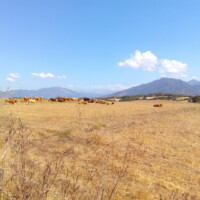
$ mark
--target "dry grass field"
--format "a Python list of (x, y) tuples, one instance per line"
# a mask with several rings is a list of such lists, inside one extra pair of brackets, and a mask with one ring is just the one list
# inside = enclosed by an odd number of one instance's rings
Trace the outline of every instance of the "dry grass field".
[[(171, 200), (200, 200), (200, 104), (169, 101), (134, 101), (132, 102), (118, 102), (113, 105), (103, 105), (97, 104), (81, 105), (72, 102), (66, 103), (40, 103), (32, 104), (20, 103), (13, 105), (6, 105), (2, 102), (0, 106), (0, 145), (1, 149), (0, 166), (1, 199), (28, 199), (32, 200), (45, 199), (51, 200), (55, 199), (84, 200)], [(152, 106), (156, 103), (162, 103), (164, 107), (156, 108)]]

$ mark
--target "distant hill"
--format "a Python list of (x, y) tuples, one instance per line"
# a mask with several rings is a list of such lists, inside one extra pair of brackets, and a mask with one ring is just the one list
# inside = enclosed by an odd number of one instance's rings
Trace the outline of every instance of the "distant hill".
[(48, 99), (52, 97), (59, 97), (57, 96), (63, 97), (61, 96), (68, 97), (72, 97), (76, 98), (85, 97), (92, 97), (96, 96), (96, 94), (88, 93), (84, 93), (76, 92), (72, 90), (66, 88), (58, 87), (52, 87), (48, 88), (44, 88), (36, 90), (14, 90), (5, 92), (1, 92), (0, 95), (2, 97), (8, 98), (17, 97), (22, 97), (26, 96), (31, 97), (37, 96), (44, 97)]
[[(194, 80), (192, 80), (188, 82), (183, 81), (179, 79), (167, 78), (161, 78), (161, 79), (148, 83), (133, 87), (132, 87), (128, 89), (117, 92), (105, 96), (103, 97), (118, 96), (125, 96), (144, 95), (158, 93), (166, 93), (184, 95), (200, 95), (200, 81)], [(48, 99), (52, 97), (76, 97), (74, 98), (88, 97), (93, 98), (103, 96), (103, 92), (96, 91), (96, 93), (88, 92), (79, 92), (71, 90), (66, 88), (60, 87), (51, 87), (49, 88), (44, 88), (36, 90), (13, 90), (5, 92), (0, 92), (0, 97), (8, 98), (17, 97), (22, 97), (27, 96), (32, 97), (37, 96), (44, 97)]]
[(107, 97), (112, 96), (127, 96), (140, 95), (144, 95), (158, 93), (168, 93), (172, 94), (191, 95), (200, 95), (200, 85), (193, 85), (179, 79), (167, 78), (162, 78), (146, 84), (143, 84), (138, 86), (132, 87), (128, 89), (124, 90), (108, 95), (107, 96)]
[(194, 86), (195, 85), (200, 85), (200, 81), (196, 80), (197, 79), (193, 79), (187, 82), (187, 83)]

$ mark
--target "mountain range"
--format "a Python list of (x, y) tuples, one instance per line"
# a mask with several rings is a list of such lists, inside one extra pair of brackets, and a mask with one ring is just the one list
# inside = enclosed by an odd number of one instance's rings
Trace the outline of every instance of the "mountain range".
[(186, 82), (182, 80), (178, 79), (170, 78), (162, 78), (152, 82), (129, 88), (130, 89), (123, 90), (107, 96), (125, 96), (144, 95), (158, 93), (166, 93), (184, 95), (200, 95), (200, 81), (194, 80), (193, 80)]
[(21, 97), (28, 96), (32, 97), (37, 96), (41, 96), (47, 98), (56, 97), (60, 96), (80, 98), (81, 97), (92, 97), (90, 98), (99, 97), (103, 97), (101, 96), (108, 97), (114, 96), (116, 97), (125, 96), (144, 95), (158, 93), (168, 93), (172, 94), (189, 95), (200, 95), (200, 81), (194, 80), (194, 79), (190, 81), (186, 82), (182, 80), (178, 79), (168, 78), (163, 78), (156, 80), (149, 83), (139, 85), (139, 86), (132, 87), (128, 89), (113, 93), (105, 96), (99, 93), (95, 93), (79, 92), (68, 89), (67, 88), (57, 87), (44, 88), (36, 90), (13, 90), (4, 92), (0, 92), (0, 97), (8, 98), (15, 97)]
[(0, 92), (0, 97), (8, 98), (19, 97), (19, 98), (22, 97), (26, 96), (31, 97), (37, 96), (42, 97), (44, 97), (48, 99), (52, 97), (72, 97), (77, 98), (90, 96), (88, 97), (96, 97), (96, 95), (91, 93), (87, 93), (77, 92), (66, 88), (58, 87), (51, 87), (49, 88), (44, 88), (36, 90), (13, 90), (4, 92)]

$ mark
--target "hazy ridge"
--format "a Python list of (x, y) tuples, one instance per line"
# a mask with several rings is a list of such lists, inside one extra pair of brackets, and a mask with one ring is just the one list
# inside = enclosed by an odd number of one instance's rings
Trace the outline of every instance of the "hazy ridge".
[[(106, 97), (113, 96), (123, 96), (144, 95), (158, 93), (168, 93), (172, 94), (189, 95), (200, 95), (200, 81), (194, 80), (194, 79), (190, 81), (186, 82), (182, 80), (178, 79), (168, 78), (162, 78), (157, 80), (156, 80), (149, 83), (139, 85), (139, 86), (132, 87), (128, 89), (106, 95)], [(52, 87), (48, 88), (43, 88), (36, 90), (13, 90), (4, 92), (0, 92), (1, 97), (12, 98), (10, 97), (36, 96), (41, 96), (47, 98), (63, 96), (70, 97), (80, 98), (83, 97), (93, 97), (91, 98), (105, 96), (101, 93), (95, 92), (96, 93), (88, 92), (80, 92), (65, 88), (61, 87)]]

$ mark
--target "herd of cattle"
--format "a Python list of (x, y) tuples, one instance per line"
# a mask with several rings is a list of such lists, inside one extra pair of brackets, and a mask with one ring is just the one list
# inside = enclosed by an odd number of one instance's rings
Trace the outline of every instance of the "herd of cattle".
[(27, 103), (27, 104), (39, 102), (78, 102), (78, 104), (82, 104), (86, 105), (90, 103), (96, 103), (108, 105), (112, 105), (115, 103), (113, 102), (109, 102), (101, 100), (86, 98), (76, 98), (62, 97), (58, 97), (56, 98), (52, 97), (49, 99), (44, 99), (44, 97), (39, 97), (35, 96), (34, 98), (28, 97), (24, 97), (19, 99), (13, 98), (5, 99), (5, 103), (13, 104), (14, 105), (16, 103)]
[[(49, 99), (44, 99), (44, 97), (39, 97), (35, 96), (34, 98), (29, 97), (17, 98), (19, 99), (13, 98), (5, 99), (5, 103), (11, 104), (20, 103), (20, 102), (23, 103), (32, 104), (38, 102), (77, 102), (78, 104), (82, 104), (86, 105), (90, 103), (95, 103), (108, 105), (112, 105), (115, 103), (112, 101), (113, 102), (96, 99), (84, 98), (76, 98), (62, 97), (58, 97), (56, 98), (52, 97)], [(164, 105), (160, 104), (154, 104), (153, 107), (161, 107)]]

